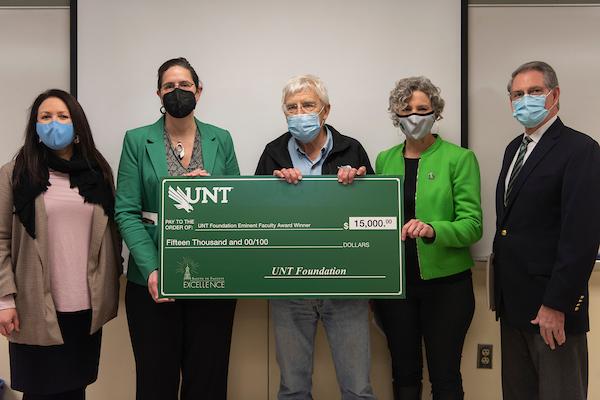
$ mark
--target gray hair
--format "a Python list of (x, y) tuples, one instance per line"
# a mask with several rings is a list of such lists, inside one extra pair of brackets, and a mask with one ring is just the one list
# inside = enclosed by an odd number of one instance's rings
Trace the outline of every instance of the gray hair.
[(308, 89), (314, 90), (322, 103), (326, 106), (330, 105), (327, 89), (319, 77), (307, 74), (308, 75), (301, 75), (291, 78), (284, 87), (282, 93), (282, 104), (285, 104), (285, 99), (289, 96)]
[(441, 119), (441, 114), (444, 108), (445, 102), (440, 95), (440, 89), (434, 85), (429, 79), (423, 76), (411, 77), (402, 79), (396, 82), (394, 89), (390, 92), (388, 112), (389, 110), (394, 126), (400, 127), (400, 119), (397, 114), (397, 112), (404, 109), (408, 104), (410, 98), (415, 91), (420, 91), (426, 94), (430, 99), (433, 111), (436, 119)]
[(525, 63), (520, 66), (512, 73), (509, 81), (507, 87), (508, 92), (510, 93), (512, 89), (512, 84), (514, 79), (518, 74), (532, 70), (537, 71), (543, 73), (544, 79), (544, 83), (547, 88), (551, 90), (559, 86), (557, 76), (555, 70), (548, 64), (542, 61), (533, 61)]

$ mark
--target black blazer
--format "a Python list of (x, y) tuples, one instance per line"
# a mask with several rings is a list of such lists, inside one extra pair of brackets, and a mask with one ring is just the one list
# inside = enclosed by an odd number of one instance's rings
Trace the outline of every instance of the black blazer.
[[(330, 125), (326, 125), (332, 134), (333, 146), (329, 154), (323, 163), (322, 170), (322, 175), (337, 175), (338, 167), (349, 165), (355, 168), (365, 166), (367, 170), (367, 174), (374, 174), (372, 167), (367, 154), (362, 145), (355, 139), (341, 134)], [(272, 175), (274, 170), (293, 167), (292, 161), (288, 149), (288, 144), (291, 134), (288, 131), (271, 142), (267, 144), (261, 156), (254, 175)]]
[(520, 329), (539, 331), (538, 327), (529, 322), (535, 318), (542, 304), (565, 313), (565, 329), (567, 333), (583, 333), (589, 331), (588, 304), (588, 281), (593, 268), (600, 241), (600, 149), (597, 142), (586, 135), (567, 127), (558, 118), (547, 130), (526, 161), (514, 184), (506, 208), (504, 204), (505, 181), (508, 170), (522, 139), (521, 134), (511, 142), (506, 149), (496, 191), (496, 205), (497, 221), (494, 241), (495, 293), (497, 315), (504, 323)]

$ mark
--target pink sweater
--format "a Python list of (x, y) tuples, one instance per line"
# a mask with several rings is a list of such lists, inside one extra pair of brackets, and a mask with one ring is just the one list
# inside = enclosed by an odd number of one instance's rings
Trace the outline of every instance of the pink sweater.
[[(51, 184), (43, 195), (48, 222), (48, 255), (51, 290), (56, 310), (63, 312), (70, 312), (88, 309), (91, 307), (89, 286), (87, 280), (87, 266), (93, 214), (93, 205), (85, 203), (77, 188), (70, 188), (69, 175), (50, 170), (49, 180)], [(13, 294), (0, 298), (0, 309), (15, 308)]]

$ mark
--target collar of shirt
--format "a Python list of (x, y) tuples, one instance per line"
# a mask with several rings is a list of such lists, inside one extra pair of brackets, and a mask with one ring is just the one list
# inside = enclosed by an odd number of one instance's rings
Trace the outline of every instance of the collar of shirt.
[(322, 175), (322, 164), (333, 148), (333, 138), (330, 129), (325, 125), (327, 136), (326, 141), (321, 149), (320, 157), (312, 161), (301, 148), (296, 140), (292, 136), (288, 142), (288, 149), (292, 162), (294, 168), (298, 168), (302, 173), (304, 175)]
[(535, 131), (529, 135), (529, 136), (536, 145), (539, 142), (541, 138), (550, 126), (555, 122), (558, 117), (556, 114), (554, 117), (553, 117)]
[[(525, 154), (523, 160), (523, 164), (525, 164), (530, 155), (533, 151), (535, 147), (549, 127), (551, 126), (558, 117), (556, 115), (531, 134), (528, 136), (533, 140), (528, 146)], [(507, 188), (509, 184), (511, 175), (514, 168), (514, 165), (518, 156), (518, 149), (514, 156), (510, 166), (507, 172), (505, 183), (505, 188)], [(526, 134), (524, 132), (523, 136), (524, 138)]]

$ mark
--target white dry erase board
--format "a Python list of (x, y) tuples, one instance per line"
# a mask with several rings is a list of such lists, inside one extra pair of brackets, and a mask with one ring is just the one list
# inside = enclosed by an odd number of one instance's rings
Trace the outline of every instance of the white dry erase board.
[(368, 2), (363, 0), (301, 1), (276, 0), (236, 1), (211, 1), (105, 0), (78, 2), (78, 94), (90, 120), (97, 142), (113, 167), (117, 167), (124, 133), (128, 129), (152, 123), (159, 118), (160, 101), (156, 95), (156, 73), (160, 64), (170, 58), (185, 56), (195, 68), (204, 84), (204, 90), (196, 111), (200, 119), (229, 130), (233, 138), (242, 174), (252, 174), (265, 144), (287, 130), (281, 107), (281, 89), (289, 78), (298, 74), (311, 73), (321, 77), (328, 88), (332, 108), (328, 121), (341, 132), (360, 140), (374, 163), (377, 153), (398, 143), (404, 138), (393, 126), (387, 111), (389, 93), (398, 79), (415, 75), (426, 75), (441, 88), (447, 105), (439, 128), (442, 136), (460, 145), (460, 0), (391, 0)]

